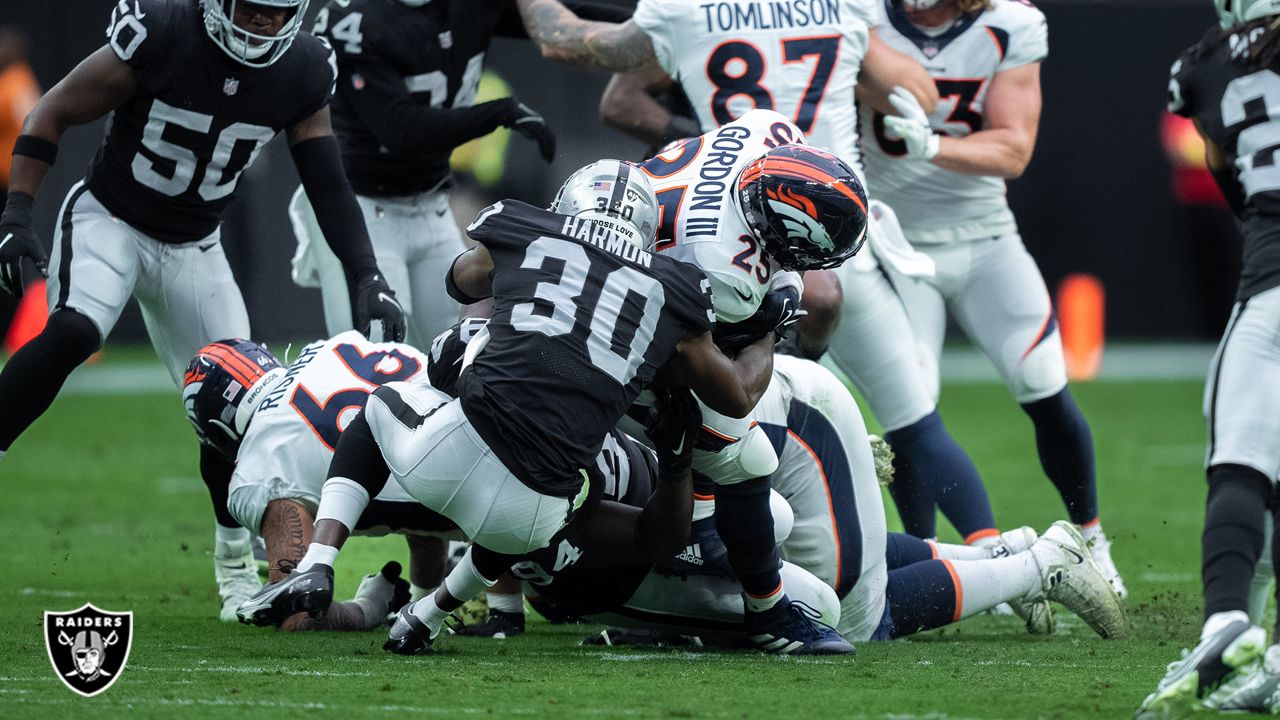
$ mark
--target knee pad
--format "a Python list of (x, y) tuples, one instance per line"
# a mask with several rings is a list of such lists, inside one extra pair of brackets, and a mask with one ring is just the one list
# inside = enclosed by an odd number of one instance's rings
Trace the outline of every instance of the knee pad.
[(794, 527), (795, 520), (794, 511), (786, 500), (775, 490), (770, 489), (770, 509), (773, 519), (773, 523), (775, 543), (781, 544), (789, 537)]
[(1052, 342), (1041, 342), (1030, 350), (1009, 372), (1008, 379), (1012, 393), (1019, 403), (1029, 403), (1049, 397), (1061, 391), (1067, 384), (1065, 361), (1060, 341)]
[(777, 470), (779, 462), (776, 452), (761, 427), (754, 424), (737, 440), (725, 444), (717, 450), (700, 450), (695, 446), (694, 459), (695, 469), (721, 486), (737, 484), (748, 480), (771, 475)]
[(50, 316), (46, 325), (40, 336), (47, 345), (60, 356), (78, 365), (100, 348), (102, 339), (98, 328), (87, 316), (70, 309), (63, 309), (55, 312)]

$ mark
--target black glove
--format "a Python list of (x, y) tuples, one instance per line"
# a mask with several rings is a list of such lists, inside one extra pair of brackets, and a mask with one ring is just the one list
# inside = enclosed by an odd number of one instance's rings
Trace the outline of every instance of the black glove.
[(554, 160), (556, 147), (556, 139), (545, 119), (533, 109), (513, 98), (506, 98), (511, 104), (508, 116), (503, 122), (504, 126), (512, 129), (529, 139), (537, 143), (539, 151), (545, 162), (550, 163)]
[(406, 327), (403, 310), (392, 291), (380, 273), (374, 272), (358, 282), (355, 293), (354, 314), (356, 329), (366, 337), (370, 337), (372, 321), (377, 320), (382, 323), (383, 342), (400, 342), (404, 340)]
[(718, 346), (725, 352), (733, 354), (758, 340), (769, 332), (774, 332), (776, 342), (781, 342), (786, 336), (791, 327), (808, 312), (801, 308), (799, 291), (795, 287), (788, 286), (772, 290), (767, 293), (756, 313), (746, 320), (736, 323), (717, 323), (713, 332), (713, 338)]
[(47, 254), (32, 228), (31, 211), (34, 204), (34, 197), (25, 193), (15, 192), (8, 195), (7, 204), (0, 218), (0, 285), (17, 299), (24, 295), (24, 284), (22, 274), (22, 258), (29, 257), (41, 275), (47, 278)]
[(650, 409), (646, 424), (646, 431), (657, 452), (660, 476), (682, 476), (690, 470), (694, 445), (702, 424), (700, 407), (692, 392), (686, 388), (657, 391), (657, 403)]

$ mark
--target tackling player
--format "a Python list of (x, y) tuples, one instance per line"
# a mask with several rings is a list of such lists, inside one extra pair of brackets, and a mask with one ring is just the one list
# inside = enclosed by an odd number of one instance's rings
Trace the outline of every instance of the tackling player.
[[(120, 0), (113, 9), (105, 46), (90, 55), (44, 96), (28, 117), (14, 151), (8, 204), (0, 218), (0, 285), (17, 296), (22, 294), (21, 261), (27, 256), (48, 276), (49, 320), (43, 332), (11, 357), (0, 374), (0, 456), (49, 407), (68, 375), (103, 344), (131, 295), (138, 299), (153, 344), (175, 383), (181, 383), (188, 362), (199, 347), (218, 338), (249, 336), (248, 315), (220, 244), (219, 223), (242, 173), (269, 140), (284, 130), (303, 185), (317, 208), (324, 235), (343, 265), (357, 327), (368, 333), (372, 319), (381, 321), (388, 337), (403, 336), (403, 312), (379, 271), (330, 126), (328, 104), (335, 78), (333, 54), (320, 40), (299, 31), (308, 0)], [(58, 142), (67, 129), (94, 121), (111, 112), (110, 130), (82, 182), (75, 185), (65, 200), (55, 228), (52, 264), (46, 273), (46, 255), (32, 225), (31, 211), (42, 180), (56, 159)], [(215, 563), (225, 610), (234, 607), (233, 589), (256, 575), (247, 533), (226, 512), (226, 484), (233, 470), (228, 460), (202, 445), (200, 471), (211, 492), (217, 521)]]
[[(1208, 375), (1203, 403), (1210, 436), (1206, 458), (1208, 485), (1202, 563), (1205, 621), (1197, 647), (1173, 664), (1139, 711), (1139, 717), (1169, 717), (1171, 710), (1202, 704), (1212, 709), (1280, 713), (1280, 645), (1267, 646), (1267, 632), (1249, 622), (1250, 581), (1263, 549), (1266, 513), (1280, 516), (1273, 497), (1280, 475), (1280, 287), (1280, 176), (1273, 160), (1280, 127), (1280, 3), (1273, 0), (1215, 0), (1222, 27), (1212, 29), (1173, 64), (1169, 86), (1169, 111), (1193, 119), (1205, 141), (1208, 164), (1241, 224), (1245, 240), (1242, 273), (1231, 317)], [(1273, 539), (1272, 557), (1280, 557), (1280, 539)]]

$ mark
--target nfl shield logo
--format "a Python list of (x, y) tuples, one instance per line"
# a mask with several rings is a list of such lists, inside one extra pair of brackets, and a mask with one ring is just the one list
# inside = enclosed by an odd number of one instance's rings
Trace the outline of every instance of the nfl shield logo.
[(450, 49), (453, 45), (453, 40), (451, 31), (445, 31), (438, 34), (438, 40), (442, 49)]
[(45, 643), (48, 655), (56, 674), (70, 690), (89, 698), (105, 691), (117, 680), (129, 657), (132, 637), (132, 612), (115, 613), (101, 610), (88, 603), (72, 612), (44, 612)]
[(232, 78), (228, 78), (224, 80), (223, 91), (226, 95), (231, 96), (235, 95), (238, 90), (239, 83), (238, 79)]
[(939, 48), (937, 44), (933, 42), (927, 42), (921, 48), (924, 55), (928, 58), (933, 59), (939, 52)]

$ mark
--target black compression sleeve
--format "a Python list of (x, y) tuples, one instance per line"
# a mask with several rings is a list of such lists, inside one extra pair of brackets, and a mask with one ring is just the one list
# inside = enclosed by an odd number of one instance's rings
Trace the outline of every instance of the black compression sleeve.
[(342, 263), (350, 283), (354, 284), (367, 275), (377, 271), (377, 264), (365, 223), (350, 183), (345, 173), (337, 140), (332, 135), (304, 140), (290, 149), (304, 189), (316, 215), (317, 222), (329, 246)]
[(458, 262), (458, 258), (455, 259), (446, 272), (445, 281), (445, 286), (447, 294), (461, 305), (470, 305), (481, 301), (484, 298), (474, 298), (462, 291), (457, 285), (454, 276), (454, 268)]
[(329, 469), (328, 478), (339, 477), (348, 479), (362, 486), (369, 494), (370, 500), (381, 492), (389, 478), (390, 470), (373, 435), (363, 409), (352, 420), (340, 436)]

